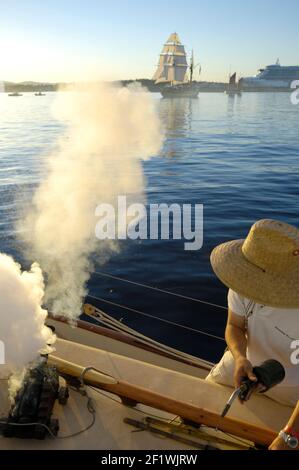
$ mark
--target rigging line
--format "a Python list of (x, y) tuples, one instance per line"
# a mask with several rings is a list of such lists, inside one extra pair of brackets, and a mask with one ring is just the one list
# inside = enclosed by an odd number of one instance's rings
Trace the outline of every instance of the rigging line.
[(93, 274), (97, 274), (97, 275), (117, 280), (145, 288), (166, 294), (181, 298), (187, 300), (189, 300), (203, 304), (211, 306), (225, 310), (227, 310), (227, 308), (223, 306), (206, 301), (201, 300), (196, 298), (194, 298), (181, 294), (171, 291), (163, 289), (146, 284), (141, 283), (130, 280), (116, 276), (100, 271), (94, 271)]
[[(198, 359), (181, 351), (172, 348), (164, 344), (158, 342), (152, 339), (133, 329), (129, 328), (126, 324), (111, 317), (95, 307), (94, 307), (97, 312), (100, 312), (100, 316), (96, 316), (96, 317), (91, 314), (87, 314), (91, 318), (96, 321), (117, 331), (123, 332), (144, 344), (150, 344), (162, 351), (167, 352), (178, 357), (182, 358), (189, 360), (195, 361)], [(201, 359), (200, 364), (204, 363), (209, 368), (214, 365), (208, 361)]]
[[(100, 312), (100, 316), (93, 316), (95, 315), (84, 313), (88, 316), (93, 320), (97, 322), (115, 330), (123, 332), (132, 338), (136, 339), (140, 342), (147, 345), (151, 345), (157, 348), (161, 351), (167, 352), (177, 357), (186, 359), (188, 360), (197, 361), (197, 359), (181, 351), (172, 348), (164, 344), (158, 342), (129, 327), (121, 321), (115, 319), (106, 314), (96, 307), (94, 307), (96, 312)], [(200, 362), (201, 367), (203, 363), (209, 368), (214, 365), (208, 361), (201, 359)]]
[[(137, 339), (140, 343), (153, 346), (159, 350), (165, 353), (166, 352), (176, 358), (184, 359), (186, 360), (190, 360), (190, 356), (181, 351), (176, 350), (165, 345), (157, 342), (137, 332), (133, 333), (127, 332), (125, 333), (132, 338)], [(115, 325), (108, 323), (108, 326), (105, 321), (102, 320), (89, 314), (88, 315), (90, 318), (114, 330), (122, 332), (126, 330), (121, 330)], [(204, 361), (203, 359), (199, 361), (195, 358), (191, 357), (193, 362), (197, 362), (202, 367), (203, 362), (208, 368), (212, 365), (208, 361)]]
[(120, 308), (130, 311), (134, 313), (158, 320), (159, 321), (165, 323), (184, 329), (197, 333), (213, 338), (218, 340), (225, 341), (225, 339), (216, 335), (209, 333), (184, 325), (178, 324), (180, 323), (173, 322), (169, 320), (163, 319), (154, 315), (143, 312), (111, 301), (102, 298), (89, 295), (87, 296), (92, 299), (101, 301)]
[[(100, 391), (99, 389), (89, 385), (88, 387), (90, 388), (99, 394), (110, 400), (115, 402), (116, 403), (121, 406), (123, 406), (131, 410), (133, 408), (129, 405), (124, 404), (124, 403), (117, 399), (109, 395), (108, 396), (108, 392)], [(165, 423), (169, 423), (169, 419), (158, 415), (156, 415), (147, 411), (144, 411), (139, 408), (136, 407), (132, 410), (147, 416), (149, 416), (153, 418), (158, 419), (162, 421), (165, 421)], [(175, 417), (171, 419), (171, 422), (178, 418), (179, 418), (179, 416), (175, 416)]]
[[(100, 317), (89, 314), (87, 315), (91, 318), (96, 321), (117, 331), (120, 331), (125, 333), (131, 337), (138, 340), (144, 344), (150, 344), (162, 351), (170, 353), (181, 358), (182, 357), (186, 358), (190, 361), (190, 357), (189, 355), (171, 348), (152, 339), (147, 337), (141, 333), (137, 331), (132, 329), (122, 322), (115, 319), (109, 316), (100, 310), (95, 307), (95, 311), (100, 312)], [(210, 363), (206, 362), (207, 367), (211, 365)], [(192, 358), (193, 362), (194, 360), (193, 356)], [(200, 361), (203, 362), (203, 360)]]

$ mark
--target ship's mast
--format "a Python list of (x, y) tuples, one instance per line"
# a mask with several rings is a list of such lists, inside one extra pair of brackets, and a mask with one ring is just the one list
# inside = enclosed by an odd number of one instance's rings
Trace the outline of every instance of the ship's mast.
[(192, 51), (190, 65), (190, 82), (191, 84), (193, 80), (194, 64), (194, 52), (192, 48)]
[(189, 80), (191, 84), (193, 80), (193, 76), (196, 69), (198, 68), (199, 76), (201, 73), (201, 67), (200, 63), (196, 64), (195, 65), (194, 56), (194, 50), (192, 49), (191, 57), (190, 62), (189, 71), (190, 69), (190, 76)]

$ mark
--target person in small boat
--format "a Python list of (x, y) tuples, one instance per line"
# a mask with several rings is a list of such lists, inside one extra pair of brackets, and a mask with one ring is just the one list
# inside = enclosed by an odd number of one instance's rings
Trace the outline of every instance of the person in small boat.
[(211, 264), (216, 275), (228, 288), (228, 317), (225, 336), (228, 347), (219, 363), (211, 371), (206, 380), (226, 385), (239, 387), (244, 377), (257, 381), (252, 368), (269, 359), (276, 359), (284, 366), (286, 374), (283, 382), (264, 394), (283, 404), (294, 406), (294, 411), (285, 427), (269, 448), (271, 450), (299, 449), (299, 229), (282, 222), (271, 220), (261, 220), (253, 225), (246, 239), (228, 242), (216, 247), (211, 254)]

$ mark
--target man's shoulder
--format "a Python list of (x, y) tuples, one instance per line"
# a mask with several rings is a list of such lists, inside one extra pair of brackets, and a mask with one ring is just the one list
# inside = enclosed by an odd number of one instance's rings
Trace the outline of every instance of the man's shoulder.
[(250, 301), (243, 296), (232, 289), (229, 289), (228, 294), (228, 308), (234, 313), (238, 315), (245, 316), (246, 306)]

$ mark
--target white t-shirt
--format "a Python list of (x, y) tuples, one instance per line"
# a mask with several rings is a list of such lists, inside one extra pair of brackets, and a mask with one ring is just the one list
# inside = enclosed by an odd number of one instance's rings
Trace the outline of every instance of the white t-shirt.
[(248, 332), (247, 330), (248, 342), (247, 356), (253, 366), (257, 366), (266, 360), (271, 359), (276, 359), (284, 366), (286, 374), (285, 379), (280, 386), (287, 387), (299, 387), (299, 364), (297, 364), (299, 357), (299, 353), (295, 350), (299, 351), (299, 309), (289, 309), (275, 308), (258, 304), (238, 294), (230, 289), (228, 295), (228, 305), (230, 310), (237, 315), (247, 317), (248, 321)]

